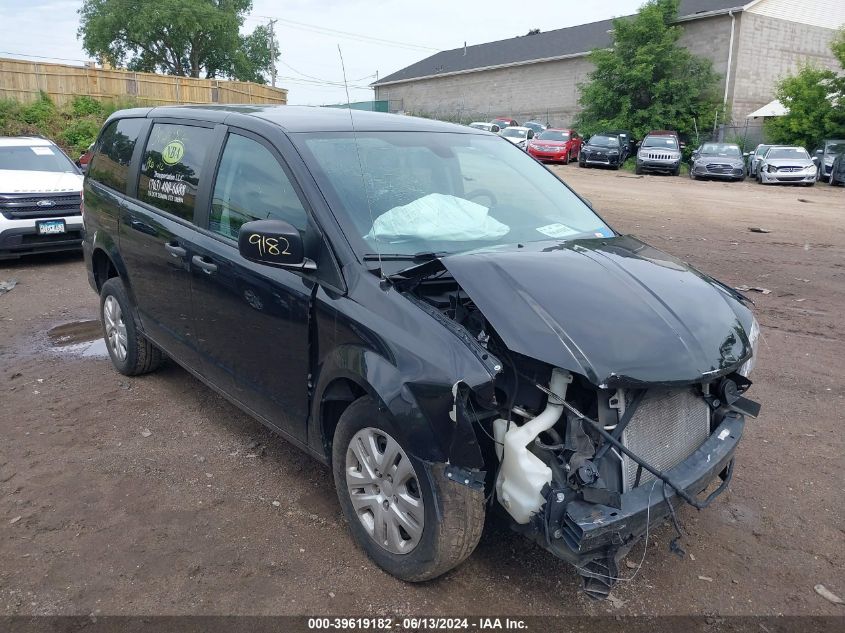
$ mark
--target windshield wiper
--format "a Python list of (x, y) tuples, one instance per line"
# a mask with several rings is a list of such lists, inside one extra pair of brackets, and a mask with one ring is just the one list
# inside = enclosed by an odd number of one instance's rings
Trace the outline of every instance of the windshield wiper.
[(446, 253), (440, 252), (419, 252), (414, 254), (388, 253), (367, 253), (363, 255), (363, 261), (408, 261), (419, 262), (432, 260), (446, 255)]

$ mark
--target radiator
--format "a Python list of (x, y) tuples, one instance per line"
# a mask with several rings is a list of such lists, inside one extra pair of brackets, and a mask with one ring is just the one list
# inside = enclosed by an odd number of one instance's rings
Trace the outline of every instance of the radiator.
[[(710, 435), (710, 411), (706, 402), (691, 388), (676, 389), (650, 389), (642, 399), (634, 415), (622, 435), (622, 443), (637, 456), (658, 470), (664, 471), (677, 465), (691, 455)], [(623, 455), (622, 466), (624, 491), (632, 490), (639, 465), (627, 455)], [(655, 480), (655, 476), (643, 468), (639, 485)]]

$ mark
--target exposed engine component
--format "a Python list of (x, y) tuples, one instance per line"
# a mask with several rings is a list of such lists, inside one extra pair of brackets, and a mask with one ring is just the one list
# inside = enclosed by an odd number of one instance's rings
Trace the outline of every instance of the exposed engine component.
[[(760, 406), (742, 396), (752, 383), (737, 372), (715, 375), (691, 384), (631, 383), (598, 384), (577, 371), (556, 367), (510, 349), (473, 300), (447, 271), (431, 264), (423, 275), (406, 277), (400, 286), (429, 310), (455, 323), (461, 339), (475, 347), (479, 359), (496, 358), (491, 398), (467, 387), (462, 408), (453, 409), (455, 417), (461, 412), (480, 430), (479, 443), (486, 452), (486, 488), (491, 502), (498, 502), (513, 520), (510, 525), (556, 555), (575, 564), (589, 595), (606, 596), (618, 577), (620, 561), (658, 517), (669, 516), (679, 530), (674, 508), (680, 500), (701, 509), (718, 496), (729, 484), (733, 470), (733, 452), (744, 425), (744, 415), (756, 416)], [(704, 499), (699, 498), (706, 485), (721, 478), (719, 486)], [(708, 472), (710, 479), (702, 480), (695, 472)]]
[(496, 483), (496, 489), (499, 500), (512, 517), (520, 524), (526, 524), (545, 502), (541, 493), (544, 487), (552, 482), (553, 470), (527, 448), (541, 433), (550, 429), (557, 423), (563, 411), (562, 403), (565, 399), (567, 387), (572, 381), (572, 375), (568, 372), (555, 368), (552, 372), (549, 389), (555, 398), (549, 397), (545, 410), (525, 424), (508, 429), (508, 422), (501, 418), (494, 421), (494, 437), (503, 447), (502, 463)]

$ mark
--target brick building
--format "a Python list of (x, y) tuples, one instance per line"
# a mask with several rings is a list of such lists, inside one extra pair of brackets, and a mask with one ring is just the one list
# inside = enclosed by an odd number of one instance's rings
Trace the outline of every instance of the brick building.
[[(611, 20), (598, 22), (499, 41), (443, 51), (372, 83), (378, 100), (389, 100), (391, 110), (449, 118), (461, 117), (484, 120), (496, 115), (511, 115), (522, 121), (531, 118), (567, 125), (578, 111), (578, 84), (586, 81), (593, 67), (587, 56), (592, 49), (611, 46)], [(721, 93), (735, 123), (743, 124), (747, 114), (773, 100), (777, 81), (806, 63), (835, 69), (839, 67), (828, 46), (837, 29), (845, 25), (845, 0), (681, 0), (678, 23), (685, 30), (679, 42), (693, 53), (710, 59), (721, 78)]]

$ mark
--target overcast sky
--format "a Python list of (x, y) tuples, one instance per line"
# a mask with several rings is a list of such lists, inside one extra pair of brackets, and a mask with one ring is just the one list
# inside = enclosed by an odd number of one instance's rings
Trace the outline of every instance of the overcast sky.
[[(254, 0), (253, 10), (245, 25), (247, 31), (270, 18), (279, 18), (275, 26), (281, 49), (277, 85), (289, 89), (289, 103), (314, 105), (345, 102), (344, 88), (339, 85), (343, 78), (337, 46), (342, 46), (352, 101), (371, 99), (373, 91), (364, 87), (378, 75), (383, 77), (438, 51), (497, 40), (525, 34), (531, 27), (546, 31), (633, 13), (644, 0), (577, 1), (573, 0), (426, 0)], [(0, 0), (0, 56), (34, 58), (41, 55), (45, 60), (79, 64), (87, 58), (77, 37), (79, 0)]]

